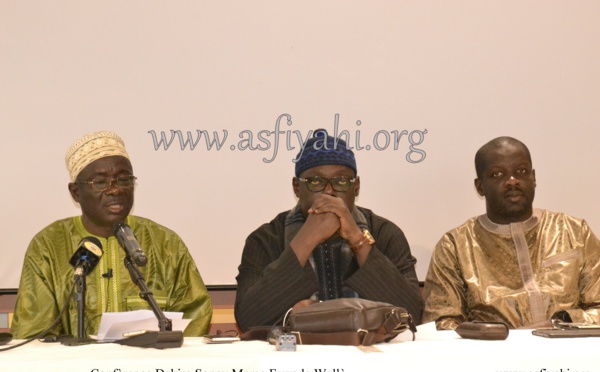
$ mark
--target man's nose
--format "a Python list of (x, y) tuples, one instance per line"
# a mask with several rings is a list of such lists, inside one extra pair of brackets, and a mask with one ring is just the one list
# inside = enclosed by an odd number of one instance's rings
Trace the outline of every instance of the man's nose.
[(327, 180), (327, 182), (323, 191), (323, 193), (330, 195), (335, 196), (335, 191), (333, 188), (332, 184), (332, 180)]
[(506, 182), (509, 185), (517, 185), (519, 182), (517, 178), (512, 175), (511, 175)]
[(107, 194), (118, 194), (124, 191), (123, 190), (117, 183), (117, 181), (118, 180), (114, 179), (112, 181), (111, 179), (110, 186), (104, 191), (106, 195)]

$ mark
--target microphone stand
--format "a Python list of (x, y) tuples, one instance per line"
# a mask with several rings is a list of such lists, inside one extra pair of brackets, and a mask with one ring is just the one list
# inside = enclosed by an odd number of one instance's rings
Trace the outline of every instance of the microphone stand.
[(158, 321), (159, 331), (142, 331), (143, 333), (129, 337), (124, 338), (115, 342), (123, 345), (145, 347), (151, 347), (159, 349), (181, 347), (183, 343), (183, 335), (182, 331), (172, 331), (172, 323), (170, 319), (166, 318), (155, 299), (152, 292), (148, 288), (140, 271), (134, 264), (128, 254), (124, 261), (125, 266), (128, 270), (132, 280), (140, 289), (140, 297), (144, 299), (150, 306)]
[(77, 337), (66, 337), (61, 339), (61, 343), (68, 346), (76, 346), (88, 344), (97, 342), (95, 340), (85, 337), (85, 304), (86, 282), (86, 278), (82, 267), (75, 267), (75, 278), (77, 286), (77, 291), (75, 297), (77, 303), (78, 325)]
[[(86, 285), (86, 281), (84, 276), (78, 273), (77, 278), (77, 290), (76, 297), (78, 312), (78, 338), (84, 338), (84, 328), (85, 306), (85, 299)], [(79, 271), (80, 269), (76, 270)]]

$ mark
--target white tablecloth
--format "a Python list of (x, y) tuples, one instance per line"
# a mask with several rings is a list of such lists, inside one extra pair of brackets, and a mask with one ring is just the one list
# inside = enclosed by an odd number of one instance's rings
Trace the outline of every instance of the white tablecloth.
[(36, 341), (17, 349), (0, 352), (0, 372), (19, 371), (106, 372), (316, 372), (393, 371), (439, 371), (508, 372), (569, 372), (600, 371), (600, 338), (554, 339), (533, 336), (530, 330), (511, 330), (507, 341), (482, 341), (461, 339), (454, 331), (435, 331), (432, 323), (419, 326), (416, 341), (410, 341), (410, 333), (403, 334), (391, 342), (364, 349), (347, 346), (298, 345), (296, 352), (276, 351), (274, 346), (262, 341), (238, 342), (231, 344), (206, 344), (202, 338), (185, 338), (183, 347), (163, 350), (139, 348), (114, 344), (96, 344), (70, 347), (55, 343), (43, 343)]

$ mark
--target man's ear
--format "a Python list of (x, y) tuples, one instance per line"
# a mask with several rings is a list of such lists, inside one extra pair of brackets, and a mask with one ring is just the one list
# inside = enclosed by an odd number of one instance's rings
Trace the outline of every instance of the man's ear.
[(355, 197), (357, 197), (359, 196), (360, 186), (360, 177), (357, 176), (356, 178), (355, 185)]
[(69, 183), (68, 186), (69, 191), (72, 197), (75, 202), (79, 203), (80, 197), (79, 192), (79, 188), (77, 184), (73, 183)]
[(480, 196), (484, 197), (485, 195), (483, 185), (480, 179), (478, 178), (477, 177), (474, 181), (474, 184)]
[(299, 186), (300, 188), (299, 182), (297, 178), (298, 177), (293, 177), (292, 182), (294, 194), (299, 198)]
[(535, 174), (535, 169), (532, 169), (532, 173), (533, 179), (534, 189), (537, 186)]

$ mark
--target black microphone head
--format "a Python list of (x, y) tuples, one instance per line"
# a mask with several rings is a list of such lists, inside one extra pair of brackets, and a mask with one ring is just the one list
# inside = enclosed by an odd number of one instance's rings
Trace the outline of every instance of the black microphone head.
[(72, 266), (76, 268), (78, 267), (82, 268), (84, 276), (90, 274), (98, 263), (103, 254), (101, 242), (97, 238), (89, 236), (82, 239), (77, 250), (69, 261)]
[(144, 266), (147, 262), (147, 258), (144, 253), (131, 228), (129, 225), (123, 222), (119, 222), (114, 225), (114, 234), (115, 236), (126, 253), (128, 258), (132, 260), (136, 265), (140, 266)]
[(130, 227), (127, 223), (123, 222), (119, 222), (115, 224), (113, 228), (114, 235), (117, 236), (117, 234), (119, 231), (123, 231), (127, 228), (131, 228)]

